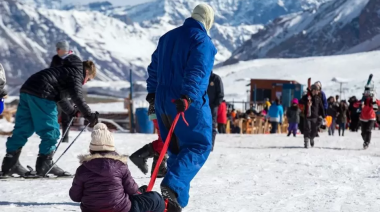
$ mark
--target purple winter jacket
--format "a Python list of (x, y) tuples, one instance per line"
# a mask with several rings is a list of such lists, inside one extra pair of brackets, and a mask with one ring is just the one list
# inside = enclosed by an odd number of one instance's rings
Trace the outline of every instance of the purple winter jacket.
[(132, 177), (130, 172), (126, 164), (127, 157), (118, 155), (116, 152), (112, 152), (105, 154), (83, 155), (78, 157), (82, 165), (77, 169), (69, 194), (71, 199), (75, 202), (81, 202), (81, 208), (82, 212), (128, 212), (131, 208), (130, 195), (138, 194), (138, 186)]

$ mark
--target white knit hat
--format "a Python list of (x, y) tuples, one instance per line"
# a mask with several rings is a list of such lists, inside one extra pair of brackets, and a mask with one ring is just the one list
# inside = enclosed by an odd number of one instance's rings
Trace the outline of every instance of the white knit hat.
[(208, 32), (210, 30), (213, 24), (214, 20), (214, 11), (210, 5), (202, 3), (198, 5), (194, 8), (194, 9), (191, 16), (194, 19), (202, 23)]
[(99, 123), (94, 126), (91, 136), (90, 150), (93, 151), (115, 151), (114, 138), (112, 134), (108, 129), (106, 125), (102, 123)]

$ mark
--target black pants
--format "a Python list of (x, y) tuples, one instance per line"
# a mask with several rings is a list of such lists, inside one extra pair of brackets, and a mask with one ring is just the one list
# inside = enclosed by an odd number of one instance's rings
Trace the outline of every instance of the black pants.
[(302, 116), (300, 116), (300, 122), (298, 126), (301, 133), (302, 134), (304, 134), (304, 117)]
[(304, 120), (304, 138), (308, 138), (312, 140), (316, 137), (319, 128), (318, 123), (318, 118), (308, 118)]
[(374, 127), (375, 121), (373, 120), (371, 120), (367, 122), (361, 122), (361, 127), (362, 133), (361, 133), (364, 143), (368, 145), (369, 143), (370, 145), (371, 137), (371, 132)]
[(332, 117), (332, 121), (330, 126), (328, 130), (328, 134), (333, 136), (335, 131), (336, 123), (336, 118), (334, 117)]
[(355, 114), (353, 115), (351, 115), (351, 117), (350, 130), (354, 132), (357, 132), (359, 128), (359, 115)]
[(226, 134), (226, 124), (224, 124), (218, 123), (218, 132), (221, 134)]
[[(70, 127), (69, 124), (71, 120), (71, 119), (70, 115), (68, 115), (64, 112), (63, 112), (61, 108), (57, 105), (57, 107), (61, 117), (62, 133), (61, 135), (63, 136), (64, 132)], [(63, 142), (68, 142), (69, 135), (69, 131), (68, 130), (64, 138)], [(72, 103), (71, 100), (70, 102)]]
[(280, 123), (277, 122), (270, 122), (272, 127), (270, 133), (273, 134), (277, 133), (278, 128), (278, 124)]
[(217, 132), (216, 127), (217, 129), (217, 117), (218, 107), (210, 107), (212, 116), (212, 130), (213, 128), (212, 135), (212, 149), (214, 149), (215, 140)]
[(163, 212), (165, 209), (165, 202), (161, 195), (159, 193), (152, 191), (154, 192), (148, 192), (138, 195), (133, 195), (129, 197), (130, 200), (132, 205), (131, 208), (130, 212)]

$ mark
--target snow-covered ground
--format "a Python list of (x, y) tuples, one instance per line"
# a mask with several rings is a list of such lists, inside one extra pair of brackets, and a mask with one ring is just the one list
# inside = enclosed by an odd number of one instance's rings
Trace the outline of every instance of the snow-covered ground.
[(343, 90), (342, 99), (346, 99), (353, 95), (361, 96), (364, 89), (364, 86), (370, 73), (374, 74), (374, 78), (375, 86), (380, 83), (380, 77), (377, 75), (380, 64), (378, 59), (380, 56), (380, 51), (374, 51), (362, 53), (346, 55), (319, 57), (310, 57), (295, 59), (260, 59), (236, 64), (215, 69), (215, 73), (221, 76), (224, 85), (225, 99), (230, 101), (233, 100), (238, 101), (247, 100), (247, 95), (246, 91), (251, 89), (245, 85), (250, 84), (250, 79), (270, 79), (295, 80), (302, 84), (307, 84), (307, 80), (310, 76), (313, 82), (321, 80), (323, 89), (327, 96), (334, 96), (339, 93), (340, 87), (339, 83), (331, 81), (334, 78), (340, 78), (347, 82), (342, 85)]
[[(359, 133), (347, 133), (345, 138), (336, 137), (332, 138), (323, 133), (316, 143), (316, 147), (312, 149), (302, 149), (303, 140), (300, 136), (296, 138), (288, 138), (284, 135), (218, 135), (215, 150), (210, 156), (206, 164), (193, 181), (191, 185), (191, 197), (189, 205), (184, 211), (205, 212), (340, 212), (378, 212), (380, 207), (380, 146), (376, 142), (380, 137), (380, 132), (376, 130), (373, 134), (373, 143), (368, 150), (362, 150), (362, 142)], [(41, 212), (80, 211), (79, 204), (72, 202), (68, 195), (72, 180), (65, 180), (0, 181), (0, 211), (15, 212)], [(119, 152), (125, 154), (130, 154), (145, 144), (155, 139), (157, 135), (127, 134), (115, 134), (116, 145)], [(90, 139), (90, 133), (84, 133), (58, 164), (63, 168), (74, 173), (78, 165), (77, 155), (87, 152)], [(20, 163), (34, 166), (38, 150), (39, 139), (35, 134), (24, 148)], [(147, 184), (150, 176), (145, 176), (131, 163), (130, 170), (139, 185)], [(4, 150), (5, 137), (0, 137), (0, 144), (3, 148), (0, 154), (1, 160), (4, 155)], [(63, 144), (56, 157), (62, 153), (67, 144)], [(76, 132), (71, 132), (70, 138), (76, 137)], [(159, 191), (159, 179), (154, 189)]]

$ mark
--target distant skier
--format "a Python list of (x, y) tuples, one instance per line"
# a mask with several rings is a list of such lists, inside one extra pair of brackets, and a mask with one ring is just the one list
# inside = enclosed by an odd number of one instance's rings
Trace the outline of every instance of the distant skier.
[(144, 187), (138, 188), (137, 184), (131, 174), (127, 165), (127, 156), (119, 155), (115, 150), (114, 137), (105, 124), (100, 123), (95, 126), (91, 135), (90, 150), (90, 154), (79, 156), (80, 161), (80, 165), (76, 172), (72, 185), (69, 192), (70, 198), (75, 202), (81, 202), (80, 208), (84, 212), (93, 211), (102, 212), (100, 211), (115, 212), (163, 212), (165, 209), (165, 203), (161, 195), (156, 192), (146, 192), (142, 191)]
[(319, 87), (314, 84), (314, 85), (311, 86), (311, 90), (309, 91), (311, 95), (311, 101), (308, 100), (308, 95), (303, 96), (301, 102), (301, 103), (305, 105), (305, 109), (306, 107), (307, 109), (310, 104), (311, 114), (310, 118), (307, 115), (307, 110), (306, 108), (304, 114), (305, 118), (304, 129), (304, 147), (308, 149), (309, 143), (309, 141), (312, 148), (314, 145), (314, 139), (316, 136), (319, 129), (318, 123), (318, 119), (321, 117), (323, 120), (325, 117), (325, 112), (323, 108), (323, 105), (322, 100), (319, 94), (320, 90), (319, 91)]
[[(149, 114), (149, 119), (153, 121), (155, 128), (158, 132), (158, 139), (150, 143), (145, 145), (141, 148), (135, 152), (129, 157), (132, 162), (145, 174), (149, 173), (148, 172), (148, 166), (147, 161), (149, 158), (153, 158), (153, 161), (151, 169), (151, 175), (153, 172), (160, 154), (163, 148), (164, 144), (164, 143), (161, 136), (158, 124), (155, 110), (154, 105), (154, 101), (150, 101), (149, 104), (148, 116)], [(165, 176), (167, 172), (166, 161), (167, 161), (167, 157), (166, 154), (160, 166), (157, 178), (161, 178)], [(152, 98), (148, 97), (147, 100), (148, 101), (152, 100)]]
[(0, 64), (0, 113), (1, 115), (4, 109), (4, 99), (7, 95), (7, 92), (4, 87), (5, 87), (6, 81), (6, 77), (4, 69), (1, 63)]
[(361, 134), (364, 142), (363, 145), (363, 149), (367, 149), (371, 141), (371, 132), (374, 127), (376, 120), (376, 111), (378, 110), (378, 106), (376, 97), (374, 92), (375, 91), (368, 87), (366, 87), (366, 89), (364, 93), (362, 98), (363, 104), (361, 114), (360, 113), (361, 129), (362, 133)]
[[(63, 64), (63, 60), (69, 56), (73, 52), (69, 50), (69, 43), (66, 41), (61, 41), (56, 44), (56, 48), (57, 54), (53, 56), (50, 66), (50, 68), (62, 66)], [(70, 127), (69, 125), (71, 117), (62, 111), (58, 104), (58, 109), (60, 114), (62, 126), (62, 133), (63, 135), (66, 130), (66, 129)], [(67, 143), (69, 142), (69, 131), (68, 131), (65, 136), (62, 142)]]
[(292, 106), (287, 109), (286, 114), (289, 125), (288, 130), (288, 138), (292, 133), (295, 138), (298, 130), (298, 125), (300, 121), (300, 115), (301, 111), (298, 106), (299, 101), (297, 100), (299, 99), (295, 98), (292, 101)]
[[(59, 126), (57, 119), (58, 113), (56, 103), (60, 105), (64, 112), (74, 117), (78, 112), (66, 99), (70, 96), (82, 115), (93, 125), (97, 123), (97, 113), (91, 113), (90, 109), (83, 98), (82, 87), (87, 81), (94, 78), (96, 74), (96, 68), (92, 61), (82, 61), (77, 55), (72, 55), (65, 59), (62, 67), (50, 68), (37, 72), (27, 79), (20, 89), (20, 101), (17, 109), (14, 129), (12, 137), (9, 137), (6, 143), (6, 153), (2, 165), (2, 174), (8, 176), (14, 174), (18, 174), (22, 176), (28, 173), (26, 169), (19, 164), (19, 158), (22, 149), (31, 135), (35, 133), (41, 137), (41, 143), (39, 147), (39, 154), (36, 163), (36, 171), (38, 175), (44, 175), (53, 164), (52, 160), (57, 141), (60, 135)], [(50, 172), (57, 176), (67, 176), (71, 174), (64, 171), (56, 165)]]
[(215, 143), (216, 135), (218, 131), (217, 129), (218, 127), (217, 118), (218, 108), (221, 103), (222, 103), (224, 96), (224, 89), (222, 81), (219, 75), (216, 74), (212, 72), (209, 81), (207, 92), (209, 99), (209, 103), (211, 111), (212, 117), (212, 123), (213, 127), (212, 134), (212, 146), (213, 146), (212, 150), (214, 149)]
[(180, 212), (188, 203), (189, 197), (190, 183), (206, 161), (212, 149), (212, 119), (207, 90), (217, 51), (208, 34), (214, 20), (214, 11), (208, 4), (199, 4), (193, 11), (191, 18), (186, 19), (183, 25), (163, 35), (159, 40), (158, 46), (152, 56), (152, 61), (148, 68), (149, 76), (147, 80), (148, 102), (154, 103), (158, 122), (162, 138), (166, 139), (173, 120), (176, 115), (184, 112), (188, 125), (181, 118), (177, 124), (168, 150), (169, 156), (167, 163), (168, 171), (161, 184), (161, 189), (163, 197), (168, 200), (168, 212)]

